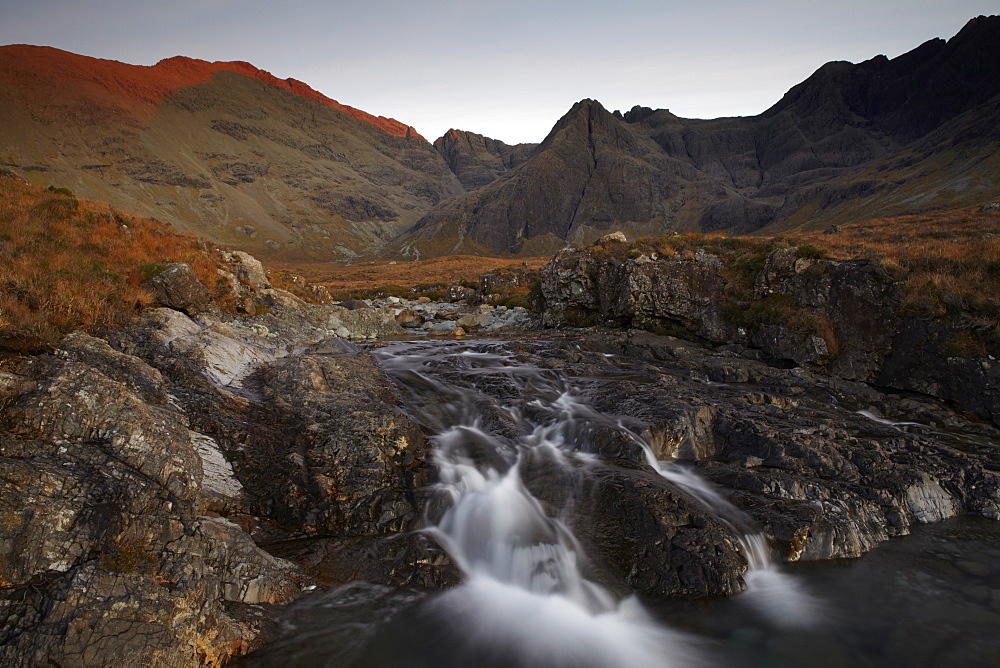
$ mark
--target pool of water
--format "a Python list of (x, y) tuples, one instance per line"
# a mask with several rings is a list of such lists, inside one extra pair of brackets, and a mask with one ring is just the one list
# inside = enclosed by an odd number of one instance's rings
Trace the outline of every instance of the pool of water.
[[(814, 621), (803, 625), (789, 624), (762, 613), (760, 605), (745, 594), (729, 599), (695, 602), (646, 600), (639, 624), (630, 624), (631, 643), (642, 643), (645, 637), (661, 649), (662, 665), (865, 667), (967, 667), (1000, 665), (1000, 523), (979, 518), (961, 518), (916, 528), (913, 535), (890, 541), (859, 559), (783, 565), (779, 569), (820, 607)], [(313, 594), (290, 606), (284, 618), (285, 637), (243, 661), (247, 666), (381, 666), (390, 667), (552, 665), (552, 657), (526, 658), (523, 648), (497, 641), (508, 631), (497, 628), (495, 637), (471, 637), (458, 622), (464, 616), (479, 614), (488, 621), (491, 613), (485, 597), (479, 610), (474, 588), (456, 602), (453, 594), (431, 594), (356, 583), (332, 591)], [(631, 665), (625, 649), (618, 662), (607, 663), (606, 657), (582, 665)], [(615, 618), (604, 624), (598, 619), (592, 632), (615, 630)], [(526, 616), (531, 609), (531, 601), (523, 601)]]
[(1000, 523), (980, 518), (959, 518), (936, 524), (916, 527), (912, 535), (889, 541), (859, 559), (786, 565), (782, 569), (801, 584), (822, 607), (822, 621), (799, 629), (771, 623), (739, 596), (729, 600), (697, 603), (648, 604), (665, 623), (708, 640), (714, 664), (730, 666), (908, 667), (1000, 666)]

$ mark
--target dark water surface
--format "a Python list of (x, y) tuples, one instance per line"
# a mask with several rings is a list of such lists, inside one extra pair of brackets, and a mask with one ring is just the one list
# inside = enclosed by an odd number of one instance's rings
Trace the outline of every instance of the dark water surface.
[[(464, 583), (449, 591), (431, 594), (360, 583), (310, 595), (288, 607), (283, 622), (287, 635), (243, 662), (251, 666), (375, 666), (379, 667), (498, 666), (769, 666), (1000, 666), (1000, 522), (967, 517), (915, 528), (913, 535), (888, 542), (858, 560), (776, 565), (759, 535), (745, 534), (740, 541), (750, 565), (747, 593), (729, 599), (697, 602), (621, 599), (591, 580), (580, 567), (587, 550), (558, 517), (552, 517), (522, 484), (521, 471), (539, 454), (568, 466), (583, 466), (594, 457), (588, 441), (596, 426), (616, 424), (593, 408), (580, 386), (589, 383), (592, 391), (624, 377), (571, 377), (562, 369), (541, 369), (500, 342), (397, 343), (378, 353), (384, 368), (395, 379), (410, 411), (433, 436), (440, 491), (450, 499), (448, 508), (431, 529), (464, 573)], [(644, 444), (651, 467), (735, 527), (743, 523), (738, 511), (694, 473), (669, 462), (657, 462)], [(492, 433), (486, 415), (497, 416), (504, 433)]]
[[(978, 518), (959, 518), (916, 528), (913, 535), (892, 540), (856, 560), (783, 565), (781, 569), (798, 581), (822, 606), (824, 620), (812, 628), (790, 630), (771, 624), (740, 596), (731, 599), (699, 603), (644, 601), (646, 608), (665, 625), (692, 635), (701, 649), (701, 665), (735, 666), (890, 667), (957, 667), (1000, 666), (1000, 523)], [(460, 665), (483, 666), (509, 665), (510, 657), (478, 651), (474, 642), (433, 605), (438, 596), (357, 583), (329, 592), (315, 594), (293, 605), (286, 618), (290, 636), (247, 660), (249, 666), (357, 666), (412, 667)], [(675, 657), (663, 656), (663, 665), (687, 665)]]
[(1000, 666), (1000, 523), (982, 518), (958, 518), (935, 524), (915, 527), (912, 535), (891, 540), (858, 559), (784, 565), (783, 569), (801, 583), (822, 605), (824, 621), (808, 629), (788, 630), (768, 624), (737, 596), (731, 600), (702, 603), (648, 604), (666, 623), (714, 640), (718, 665), (741, 666), (889, 667), (920, 666), (932, 667)]

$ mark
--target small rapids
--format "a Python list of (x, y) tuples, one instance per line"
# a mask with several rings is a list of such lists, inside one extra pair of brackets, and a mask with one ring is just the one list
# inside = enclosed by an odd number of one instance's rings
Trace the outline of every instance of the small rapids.
[[(377, 352), (383, 366), (396, 380), (412, 404), (420, 408), (413, 416), (439, 433), (433, 438), (441, 488), (450, 496), (450, 507), (432, 530), (464, 573), (464, 584), (431, 600), (424, 612), (456, 627), (462, 645), (457, 660), (503, 664), (561, 666), (685, 666), (701, 664), (694, 640), (657, 624), (632, 596), (621, 600), (583, 574), (584, 551), (562, 520), (548, 515), (540, 502), (525, 489), (520, 476), (520, 465), (527, 452), (542, 450), (558, 460), (587, 462), (594, 457), (582, 451), (584, 430), (575, 418), (588, 409), (574, 401), (562, 378), (517, 362), (497, 344), (479, 344), (474, 350), (463, 344), (396, 344)], [(498, 382), (511, 390), (516, 403), (506, 407), (476, 389), (476, 384), (494, 386)], [(490, 414), (505, 427), (503, 436), (482, 428), (482, 422)], [(457, 387), (456, 376), (473, 381)], [(527, 419), (521, 409), (530, 408), (534, 419)]]
[[(993, 520), (958, 519), (915, 528), (912, 536), (896, 539), (855, 560), (779, 565), (754, 523), (690, 466), (676, 460), (658, 461), (640, 421), (601, 411), (603, 406), (625, 406), (627, 415), (643, 415), (643, 384), (662, 382), (644, 368), (625, 359), (598, 365), (561, 343), (423, 341), (393, 343), (372, 351), (394, 381), (408, 413), (430, 436), (437, 494), (427, 495), (425, 532), (433, 535), (461, 574), (461, 585), (440, 593), (354, 581), (333, 590), (312, 592), (289, 606), (281, 636), (247, 658), (245, 665), (260, 668), (295, 666), (425, 668), (448, 666), (693, 666), (774, 667), (872, 665), (900, 668), (918, 665), (996, 665), (1000, 654), (1000, 529)], [(712, 520), (709, 530), (725, 536), (729, 568), (739, 569), (732, 551), (737, 541), (747, 564), (745, 593), (716, 599), (630, 596), (624, 574), (665, 558), (662, 553), (636, 551), (627, 541), (633, 536), (662, 538), (656, 523), (634, 524), (631, 502), (616, 505), (616, 474), (631, 484), (651, 484), (665, 494), (639, 497), (699, 510), (685, 529), (703, 530), (695, 521)], [(669, 558), (675, 566), (652, 573), (657, 577), (678, 575), (700, 563), (718, 565), (717, 556), (693, 552), (693, 560)], [(608, 504), (604, 522), (590, 521), (598, 504)], [(924, 429), (894, 422), (879, 429)]]
[(743, 536), (741, 542), (750, 566), (747, 597), (776, 623), (809, 624), (819, 619), (814, 602), (776, 569), (762, 535), (747, 533), (751, 521), (695, 474), (671, 462), (657, 462), (640, 436), (595, 410), (574, 393), (569, 375), (523, 363), (496, 341), (472, 343), (397, 343), (375, 351), (382, 365), (400, 387), (414, 418), (433, 434), (440, 489), (449, 497), (447, 509), (431, 529), (465, 575), (463, 585), (429, 600), (422, 612), (451, 627), (451, 642), (460, 646), (451, 660), (501, 665), (590, 666), (687, 666), (708, 663), (708, 656), (693, 637), (658, 624), (634, 597), (619, 598), (586, 575), (586, 553), (566, 524), (530, 493), (521, 480), (521, 467), (528, 458), (543, 456), (567, 466), (586, 466), (594, 460), (590, 436), (598, 425), (617, 427), (645, 449), (650, 464), (666, 479), (692, 496)]

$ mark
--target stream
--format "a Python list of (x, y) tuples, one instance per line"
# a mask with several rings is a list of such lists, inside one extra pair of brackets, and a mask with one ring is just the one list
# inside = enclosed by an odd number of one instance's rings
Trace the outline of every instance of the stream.
[[(637, 425), (598, 411), (589, 399), (607, 383), (645, 380), (622, 368), (622, 377), (580, 378), (558, 369), (541, 368), (498, 341), (432, 342), (392, 342), (373, 352), (401, 392), (407, 411), (431, 437), (442, 510), (428, 515), (427, 527), (462, 572), (463, 584), (445, 592), (431, 593), (357, 583), (308, 596), (292, 605), (284, 620), (288, 636), (246, 660), (247, 665), (340, 666), (807, 666), (997, 665), (1000, 652), (1000, 530), (994, 521), (959, 519), (920, 528), (914, 535), (889, 542), (860, 559), (834, 563), (781, 564), (753, 522), (691, 468), (675, 461), (658, 461)], [(732, 598), (694, 601), (641, 600), (602, 578), (586, 546), (571, 528), (570, 512), (578, 494), (571, 482), (598, 463), (596, 436), (611, 430), (641, 450), (648, 466), (732, 531), (747, 565), (747, 591)], [(525, 481), (541, 468), (562, 471), (571, 488), (560, 493), (561, 506), (533, 495)]]

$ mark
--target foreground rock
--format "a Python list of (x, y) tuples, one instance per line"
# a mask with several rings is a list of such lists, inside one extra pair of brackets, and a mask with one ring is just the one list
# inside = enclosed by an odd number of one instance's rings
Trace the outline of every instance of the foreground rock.
[(219, 664), (235, 650), (246, 646), (261, 628), (245, 606), (282, 603), (296, 597), (306, 579), (298, 568), (259, 549), (239, 526), (222, 518), (198, 515), (204, 480), (200, 458), (184, 415), (170, 405), (161, 373), (136, 358), (115, 351), (103, 341), (79, 334), (70, 336), (55, 354), (5, 363), (0, 378), (0, 402), (4, 407), (0, 435), (0, 499), (5, 519), (0, 554), (4, 617), (0, 655), (6, 665), (102, 665), (111, 656), (128, 655), (128, 665)]
[[(401, 331), (390, 314), (310, 305), (258, 282), (254, 298), (274, 308), (257, 318), (228, 316), (211, 304), (191, 308), (197, 318), (172, 308), (151, 309), (130, 329), (100, 339), (76, 332), (52, 352), (0, 361), (0, 505), (5, 519), (0, 535), (0, 661), (6, 665), (106, 665), (110, 657), (123, 657), (124, 665), (219, 665), (252, 647), (269, 627), (267, 607), (288, 602), (316, 582), (339, 583), (362, 577), (374, 582), (438, 587), (455, 579), (455, 569), (432, 541), (418, 534), (398, 535), (420, 525), (427, 470), (424, 436), (397, 407), (393, 388), (368, 355), (333, 334), (343, 328), (356, 339)], [(161, 278), (167, 295), (187, 273), (176, 269)]]
[[(1000, 431), (965, 419), (940, 403), (923, 398), (884, 394), (863, 384), (833, 379), (797, 369), (788, 370), (714, 351), (680, 340), (636, 331), (590, 338), (587, 346), (617, 356), (590, 355), (585, 359), (591, 374), (612, 375), (619, 355), (632, 372), (640, 370), (656, 381), (649, 383), (621, 382), (590, 387), (589, 395), (600, 409), (632, 422), (630, 428), (651, 446), (657, 459), (686, 462), (763, 527), (771, 542), (786, 560), (856, 557), (890, 537), (905, 534), (913, 524), (938, 521), (964, 513), (1000, 519)], [(617, 436), (609, 435), (608, 451), (634, 461), (642, 457), (637, 451), (614, 446)]]
[[(253, 317), (225, 315), (210, 303), (193, 316), (173, 308), (151, 308), (132, 328), (99, 339), (77, 332), (50, 352), (0, 361), (0, 657), (5, 665), (105, 665), (111, 656), (124, 656), (125, 665), (219, 665), (269, 638), (276, 609), (313, 585), (333, 586), (355, 580), (420, 590), (444, 588), (460, 580), (457, 568), (430, 535), (415, 531), (441, 515), (445, 501), (436, 495), (427, 433), (435, 427), (408, 404), (370, 354), (336, 334), (342, 329), (355, 340), (401, 333), (396, 317), (408, 309), (433, 324), (478, 331), (531, 325), (518, 308), (390, 301), (356, 310), (308, 304), (258, 281), (251, 298), (268, 310)], [(915, 525), (965, 513), (1000, 519), (1000, 432), (923, 395), (885, 394), (860, 381), (890, 366), (884, 331), (858, 322), (857, 344), (841, 359), (817, 352), (795, 369), (760, 351), (802, 351), (801, 322), (764, 323), (741, 343), (711, 347), (637, 330), (584, 331), (538, 343), (528, 335), (504, 344), (503, 359), (531, 368), (536, 381), (555, 378), (605, 416), (586, 434), (593, 459), (576, 468), (559, 466), (544, 447), (524, 460), (523, 483), (552, 516), (562, 517), (585, 547), (588, 573), (615, 591), (656, 597), (729, 595), (742, 590), (748, 562), (740, 544), (742, 534), (760, 529), (784, 560), (854, 557)], [(552, 296), (545, 318), (600, 314), (612, 319), (679, 323), (705, 340), (732, 325), (711, 298), (724, 285), (718, 260), (697, 252), (650, 273), (657, 260), (616, 263), (577, 255), (564, 274), (563, 253), (546, 276)], [(840, 265), (799, 272), (786, 256), (765, 257), (752, 289), (766, 299), (772, 286), (809, 300), (795, 312), (829, 313), (835, 336), (847, 338), (829, 304), (863, 315), (880, 293), (891, 300), (893, 283), (866, 268)], [(536, 411), (518, 374), (469, 374), (468, 355), (451, 355), (440, 362), (458, 400), (477, 393), (492, 398), (478, 424), (503, 439), (521, 428), (507, 407), (522, 402), (520, 416)], [(722, 515), (689, 490), (660, 474), (642, 447), (658, 459), (694, 469), (736, 507)], [(622, 276), (639, 290), (608, 291), (610, 276)], [(774, 342), (752, 338), (764, 331), (779, 332)]]

